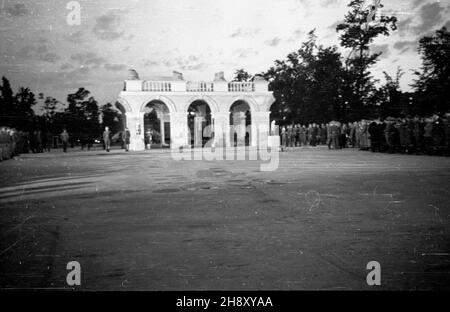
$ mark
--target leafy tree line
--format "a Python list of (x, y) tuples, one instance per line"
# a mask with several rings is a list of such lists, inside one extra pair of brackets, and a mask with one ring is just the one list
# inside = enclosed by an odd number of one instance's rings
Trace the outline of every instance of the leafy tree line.
[[(64, 128), (70, 133), (73, 143), (83, 143), (97, 138), (101, 138), (102, 129), (106, 126), (110, 127), (112, 133), (116, 133), (122, 130), (124, 117), (118, 109), (114, 108), (112, 104), (108, 103), (100, 107), (95, 99), (87, 89), (80, 88), (74, 93), (67, 95), (67, 108), (64, 108), (64, 104), (51, 97), (45, 97), (42, 108), (42, 114), (37, 115), (33, 109), (38, 102), (33, 92), (28, 88), (20, 87), (15, 95), (12, 89), (10, 83), (6, 77), (2, 77), (2, 82), (0, 86), (0, 126), (10, 127), (25, 132), (31, 132), (37, 130), (44, 132), (49, 132), (54, 135), (60, 134)], [(38, 96), (43, 98), (43, 93)]]
[[(416, 72), (417, 80), (413, 83), (414, 93), (405, 93), (400, 90), (400, 82), (403, 72), (399, 67), (394, 77), (384, 72), (386, 83), (378, 88), (376, 85), (378, 81), (371, 74), (371, 68), (379, 59), (381, 53), (371, 53), (370, 45), (377, 36), (388, 36), (396, 29), (397, 17), (381, 15), (376, 23), (368, 23), (368, 16), (372, 13), (369, 8), (363, 6), (365, 0), (352, 0), (349, 4), (349, 10), (342, 23), (337, 25), (336, 30), (340, 37), (340, 46), (351, 52), (347, 55), (342, 55), (336, 46), (328, 47), (318, 44), (314, 30), (309, 33), (308, 38), (297, 51), (292, 52), (283, 60), (276, 60), (271, 68), (260, 74), (270, 82), (269, 87), (274, 93), (276, 101), (272, 107), (272, 116), (283, 124), (294, 123), (326, 122), (332, 120), (351, 121), (379, 117), (384, 118), (390, 116), (395, 117), (418, 114), (427, 115), (446, 112), (450, 106), (449, 86), (450, 34), (445, 27), (437, 31), (434, 35), (422, 37), (419, 50), (423, 63), (422, 69)], [(235, 81), (248, 81), (253, 77), (242, 68), (235, 72)]]

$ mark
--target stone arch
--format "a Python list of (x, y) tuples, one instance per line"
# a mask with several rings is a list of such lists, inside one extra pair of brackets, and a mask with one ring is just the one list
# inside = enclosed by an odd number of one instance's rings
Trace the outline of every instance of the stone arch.
[(217, 102), (211, 97), (207, 95), (196, 95), (192, 97), (185, 103), (185, 105), (183, 111), (187, 113), (189, 107), (193, 102), (198, 101), (203, 101), (208, 104), (209, 107), (211, 111), (211, 114), (215, 114), (215, 113), (219, 112), (219, 106)]
[(233, 104), (238, 101), (243, 101), (247, 103), (249, 105), (250, 109), (250, 113), (258, 112), (259, 111), (258, 106), (258, 104), (254, 98), (249, 96), (243, 96), (239, 95), (234, 97), (233, 97), (227, 106), (226, 111), (229, 112)]
[(159, 101), (165, 104), (167, 107), (169, 111), (169, 113), (172, 113), (177, 112), (176, 106), (174, 102), (168, 97), (163, 95), (158, 95), (156, 96), (150, 97), (145, 100), (140, 106), (140, 112), (144, 112), (147, 105), (153, 101)]
[(121, 97), (120, 96), (117, 100), (117, 101), (122, 107), (126, 113), (131, 112), (132, 112), (132, 110), (131, 106), (126, 99), (125, 99)]

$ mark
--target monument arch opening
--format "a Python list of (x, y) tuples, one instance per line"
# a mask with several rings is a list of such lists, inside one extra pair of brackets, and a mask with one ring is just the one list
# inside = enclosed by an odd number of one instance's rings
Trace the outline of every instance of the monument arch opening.
[(251, 126), (252, 122), (250, 105), (246, 101), (242, 100), (237, 100), (231, 105), (230, 110), (230, 140), (232, 146), (251, 146)]
[(211, 111), (210, 107), (206, 101), (202, 100), (196, 100), (190, 104), (187, 111), (187, 121), (189, 132), (189, 138), (188, 140), (191, 147), (202, 147), (211, 139), (212, 133), (212, 124)]
[(144, 143), (146, 148), (148, 149), (157, 147), (158, 148), (170, 147), (170, 117), (169, 110), (166, 104), (159, 100), (153, 100), (146, 104), (143, 110), (144, 112)]

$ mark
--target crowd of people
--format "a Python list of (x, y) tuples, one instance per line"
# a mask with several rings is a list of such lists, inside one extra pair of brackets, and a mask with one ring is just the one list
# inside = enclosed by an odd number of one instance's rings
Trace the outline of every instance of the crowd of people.
[(417, 116), (414, 117), (408, 116), (404, 118), (395, 118), (389, 117), (385, 119), (365, 120), (347, 123), (341, 123), (336, 121), (332, 121), (326, 124), (292, 125), (281, 127), (280, 132), (282, 150), (286, 150), (290, 147), (328, 145), (328, 148), (339, 149), (350, 147), (374, 152), (405, 153), (436, 155), (449, 155), (450, 137), (450, 112), (442, 116), (436, 115), (424, 118)]
[(10, 159), (19, 154), (23, 151), (24, 139), (24, 133), (8, 127), (0, 127), (0, 161)]
[[(389, 117), (385, 119), (365, 120), (347, 123), (341, 123), (337, 121), (332, 121), (326, 124), (292, 125), (283, 126), (278, 129), (280, 137), (281, 147), (284, 151), (292, 147), (326, 145), (329, 149), (356, 148), (378, 152), (438, 155), (450, 156), (450, 112), (442, 116), (436, 115), (424, 118), (417, 116), (413, 117), (397, 118)], [(50, 151), (51, 147), (56, 147), (55, 138), (66, 153), (70, 141), (70, 136), (66, 129), (56, 137), (49, 132), (43, 133), (39, 130), (28, 132), (17, 131), (3, 126), (0, 130), (0, 160), (9, 159), (21, 153)], [(122, 142), (122, 148), (129, 150), (130, 138), (130, 131), (126, 129), (119, 134)], [(102, 135), (105, 150), (110, 151), (111, 137), (110, 130), (106, 126)]]
[[(13, 157), (23, 153), (37, 153), (50, 152), (52, 148), (54, 149), (62, 147), (63, 152), (67, 152), (69, 146), (74, 146), (74, 139), (65, 128), (59, 135), (54, 135), (48, 131), (34, 130), (29, 132), (23, 131), (18, 131), (15, 129), (7, 127), (0, 127), (0, 161), (13, 158)], [(122, 148), (128, 151), (130, 142), (130, 132), (127, 127), (125, 130), (118, 133), (122, 144)], [(102, 137), (103, 141), (103, 147), (108, 153), (110, 150), (112, 135), (108, 127), (105, 127)], [(78, 142), (83, 150), (87, 140), (79, 139)], [(88, 142), (88, 148), (90, 147)]]

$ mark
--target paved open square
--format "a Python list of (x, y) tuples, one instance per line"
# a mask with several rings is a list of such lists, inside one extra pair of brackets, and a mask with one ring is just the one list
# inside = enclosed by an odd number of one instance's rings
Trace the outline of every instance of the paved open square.
[(450, 289), (450, 158), (441, 157), (371, 153), (354, 149), (332, 150), (321, 148), (303, 148), (281, 153), (278, 171), (260, 172), (260, 161), (174, 161), (169, 150), (157, 150), (127, 153), (122, 150), (70, 151), (66, 154), (58, 151), (45, 154), (26, 154), (0, 164), (0, 245), (0, 288), (68, 288), (66, 281), (68, 261), (78, 261), (81, 266), (81, 290), (202, 290), (206, 289), (251, 290), (275, 289), (286, 290), (371, 290), (366, 281), (368, 261), (378, 261), (381, 266), (381, 285), (375, 289)]

